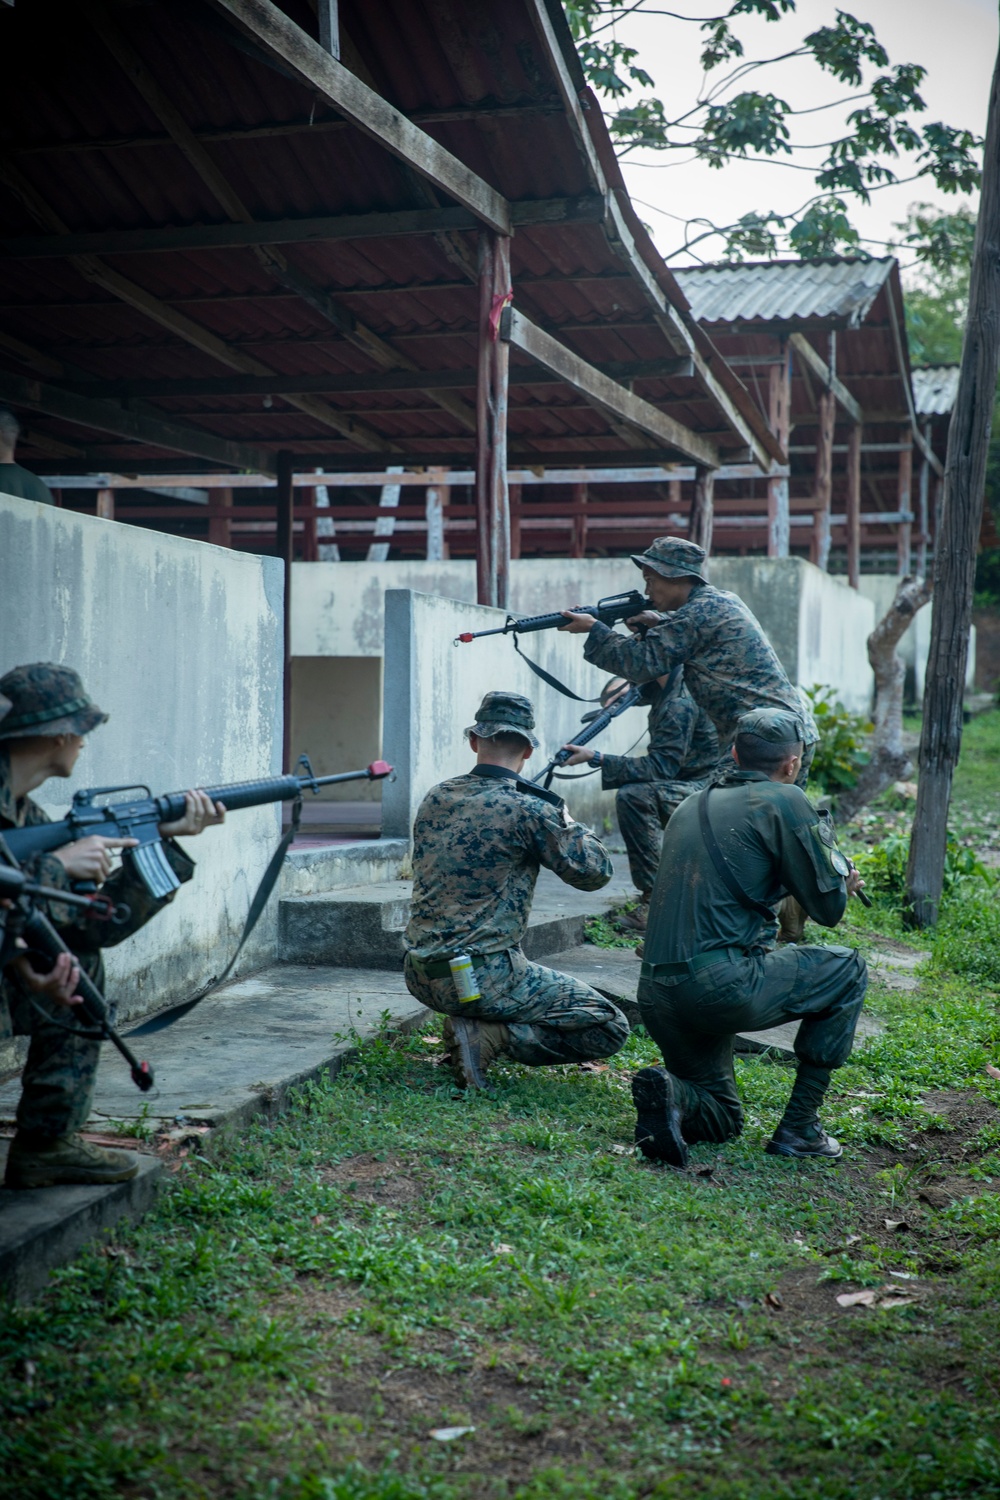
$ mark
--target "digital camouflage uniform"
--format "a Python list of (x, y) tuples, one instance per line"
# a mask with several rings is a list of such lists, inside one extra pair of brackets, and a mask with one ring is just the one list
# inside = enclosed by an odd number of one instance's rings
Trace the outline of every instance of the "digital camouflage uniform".
[[(414, 884), (404, 972), (408, 990), (428, 1008), (455, 1017), (502, 1023), (509, 1028), (508, 1054), (525, 1065), (576, 1063), (612, 1055), (623, 1045), (630, 1027), (618, 1007), (581, 981), (527, 960), (520, 946), (527, 925), (538, 872), (543, 865), (575, 888), (594, 891), (606, 885), (614, 872), (607, 851), (594, 834), (571, 818), (562, 800), (497, 765), (476, 765), (471, 772), (441, 783), (426, 794), (413, 827)], [(472, 957), (480, 1000), (460, 1002), (446, 960), (462, 952)], [(501, 725), (477, 723), (472, 731), (485, 736), (499, 732)], [(531, 707), (520, 695), (504, 694), (502, 698)], [(519, 727), (515, 730), (535, 743), (533, 735)]]
[(813, 747), (819, 738), (812, 715), (797, 688), (792, 685), (754, 615), (737, 595), (716, 588), (703, 580), (704, 550), (683, 538), (666, 537), (655, 540), (645, 554), (632, 558), (640, 566), (650, 567), (668, 577), (694, 576), (698, 582), (684, 605), (664, 616), (661, 623), (641, 635), (625, 638), (600, 621), (587, 634), (584, 657), (594, 665), (634, 683), (646, 683), (683, 665), (685, 684), (696, 704), (705, 711), (717, 730), (721, 758), (729, 757), (738, 717), (753, 709), (769, 707), (789, 710), (801, 718), (805, 748), (800, 784), (804, 786)]
[(658, 681), (643, 685), (643, 702), (649, 703), (649, 749), (643, 757), (603, 754), (601, 759), (602, 789), (617, 789), (616, 813), (628, 855), (631, 878), (640, 893), (652, 890), (659, 861), (662, 832), (679, 801), (709, 783), (719, 760), (718, 739), (710, 717), (695, 704), (677, 672), (661, 687)]
[[(666, 829), (659, 872), (654, 888), (638, 994), (641, 1016), (674, 1079), (686, 1141), (723, 1140), (740, 1132), (743, 1116), (732, 1069), (735, 1033), (801, 1020), (794, 1047), (801, 1068), (815, 1084), (814, 1098), (821, 1098), (832, 1070), (847, 1061), (868, 982), (862, 955), (847, 947), (802, 945), (773, 950), (774, 925), (736, 900), (712, 860), (698, 821), (702, 792), (681, 804)], [(793, 894), (817, 923), (832, 928), (842, 918), (848, 900), (844, 876), (849, 866), (838, 850), (829, 817), (820, 817), (799, 787), (770, 780), (763, 772), (734, 769), (708, 794), (711, 825), (723, 856), (745, 895), (771, 909), (787, 893)], [(779, 718), (794, 726), (794, 715), (748, 715), (744, 724)]]
[[(18, 1034), (31, 1037), (17, 1112), (17, 1130), (38, 1137), (67, 1137), (81, 1129), (91, 1110), (100, 1044), (72, 1012), (45, 997), (29, 995), (9, 968), (0, 975), (0, 1042)], [(118, 944), (145, 924), (166, 902), (150, 898), (143, 883), (124, 864), (102, 887), (102, 892), (130, 909), (129, 919), (121, 925), (75, 919), (71, 908), (52, 905), (46, 911), (62, 938), (100, 990), (105, 980), (100, 948)], [(16, 739), (35, 733), (56, 732), (54, 721), (14, 712), (0, 719), (0, 831), (52, 821), (29, 796), (15, 801), (11, 786), (9, 749)], [(18, 676), (7, 690), (44, 705), (47, 696), (65, 699), (65, 681), (70, 669), (40, 664), (29, 669), (17, 669), (0, 682), (0, 688)], [(21, 866), (36, 882), (60, 889), (71, 889), (72, 881), (53, 853), (39, 853), (21, 862)], [(85, 733), (107, 717), (86, 701), (64, 725), (73, 732)], [(163, 844), (171, 865), (181, 882), (191, 879), (195, 863), (170, 839)], [(52, 688), (49, 694), (46, 672), (52, 676)], [(32, 673), (30, 681), (21, 680), (26, 670)]]

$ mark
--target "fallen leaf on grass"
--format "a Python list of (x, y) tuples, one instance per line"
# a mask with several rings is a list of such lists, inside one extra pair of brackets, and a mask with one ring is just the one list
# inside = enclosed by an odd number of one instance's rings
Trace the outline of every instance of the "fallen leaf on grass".
[(578, 1065), (580, 1071), (592, 1073), (603, 1073), (609, 1070), (607, 1064), (586, 1061)]
[(885, 1217), (884, 1222), (885, 1227), (888, 1231), (893, 1232), (909, 1230), (911, 1226), (906, 1220), (896, 1220)]
[(429, 1434), (432, 1439), (443, 1442), (449, 1442), (475, 1432), (475, 1426), (455, 1426), (432, 1429)]
[(921, 1294), (918, 1288), (907, 1288), (889, 1284), (880, 1288), (866, 1289), (858, 1292), (837, 1294), (836, 1301), (841, 1307), (848, 1308), (856, 1306), (871, 1307), (883, 1309), (912, 1305)]
[(514, 1252), (514, 1247), (504, 1242), (500, 1242), (493, 1247), (493, 1253), (500, 1255), (512, 1255)]
[(985, 1064), (985, 1070), (988, 1075), (996, 1080), (1000, 1080), (1000, 1070), (992, 1064)]
[(442, 1039), (440, 1036), (434, 1035), (423, 1035), (420, 1039), (423, 1044), (429, 1046), (441, 1044)]
[(610, 1146), (610, 1151), (614, 1154), (622, 1155), (623, 1154), (631, 1154), (633, 1147), (622, 1144), (616, 1143)]
[(764, 1299), (765, 1305), (777, 1310), (781, 1310), (784, 1306), (784, 1302), (780, 1293), (771, 1291), (767, 1293)]

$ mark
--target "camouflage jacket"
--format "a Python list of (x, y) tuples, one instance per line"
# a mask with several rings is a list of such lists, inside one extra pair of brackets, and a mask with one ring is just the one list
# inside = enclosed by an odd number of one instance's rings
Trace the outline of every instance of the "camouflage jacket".
[(655, 681), (643, 686), (643, 702), (650, 704), (648, 720), (649, 746), (646, 755), (639, 757), (610, 754), (602, 755), (602, 788), (610, 789), (637, 782), (660, 781), (703, 782), (710, 778), (720, 758), (717, 736), (711, 719), (694, 701), (679, 677), (674, 685), (669, 679), (663, 688)]
[[(151, 898), (143, 883), (125, 864), (112, 874), (100, 889), (116, 903), (127, 905), (131, 911), (128, 920), (120, 924), (78, 919), (72, 909), (51, 903), (50, 916), (68, 946), (79, 952), (116, 945), (143, 926), (167, 902)], [(28, 795), (15, 800), (11, 785), (9, 755), (0, 746), (0, 836), (5, 829), (33, 826), (52, 820)], [(21, 862), (23, 868), (36, 882), (60, 889), (71, 889), (72, 881), (60, 861), (51, 853), (39, 853)], [(174, 840), (163, 840), (166, 855), (179, 880), (185, 882), (192, 878), (195, 864)]]
[[(771, 909), (787, 893), (794, 895), (814, 920), (831, 928), (842, 918), (847, 902), (846, 882), (835, 866), (836, 840), (830, 818), (819, 815), (799, 787), (772, 781), (761, 772), (732, 770), (710, 794), (708, 806), (712, 831), (740, 889), (753, 900)], [(678, 963), (710, 949), (765, 947), (772, 942), (776, 927), (735, 899), (714, 864), (698, 824), (701, 794), (682, 800), (667, 826), (649, 913), (644, 959), (647, 964)]]
[(763, 706), (788, 708), (803, 717), (807, 731), (806, 744), (814, 744), (819, 737), (810, 711), (798, 690), (790, 682), (758, 622), (740, 597), (707, 584), (696, 586), (683, 606), (667, 615), (643, 637), (625, 638), (598, 621), (586, 636), (585, 658), (603, 669), (637, 683), (647, 682), (683, 664), (685, 684), (696, 704), (706, 712), (717, 730), (721, 754), (726, 754), (734, 739), (736, 721), (744, 713)]
[(410, 920), (405, 934), (406, 948), (418, 958), (444, 958), (463, 951), (485, 956), (519, 946), (526, 929), (539, 868), (543, 865), (580, 890), (597, 890), (608, 883), (614, 870), (605, 847), (589, 829), (571, 819), (563, 801), (498, 766), (477, 766), (469, 773), (438, 784), (425, 797), (414, 820), (414, 885)]

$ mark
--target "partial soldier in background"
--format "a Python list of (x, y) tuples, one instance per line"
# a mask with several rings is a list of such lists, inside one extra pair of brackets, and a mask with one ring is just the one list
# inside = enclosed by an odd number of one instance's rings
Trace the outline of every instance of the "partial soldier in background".
[[(114, 925), (88, 918), (78, 920), (73, 909), (52, 904), (48, 914), (74, 957), (62, 955), (50, 970), (38, 971), (30, 954), (15, 957), (0, 975), (0, 1042), (16, 1034), (31, 1037), (16, 1116), (17, 1130), (8, 1154), (5, 1181), (7, 1188), (27, 1188), (69, 1183), (95, 1185), (127, 1180), (137, 1174), (140, 1162), (133, 1152), (95, 1147), (79, 1135), (91, 1111), (100, 1046), (99, 1036), (76, 1021), (76, 989), (81, 967), (101, 990), (105, 986), (101, 947), (119, 943), (141, 927), (172, 898), (156, 901), (126, 865), (111, 875), (112, 851), (132, 847), (137, 841), (91, 836), (27, 859), (21, 867), (39, 884), (69, 891), (75, 882), (99, 884), (114, 903), (128, 906), (128, 920)], [(0, 831), (51, 821), (29, 794), (51, 777), (69, 778), (84, 746), (84, 737), (109, 717), (92, 702), (75, 670), (58, 664), (38, 663), (15, 668), (0, 679), (0, 697), (11, 705), (0, 721)], [(195, 865), (172, 837), (198, 835), (206, 825), (223, 822), (224, 808), (199, 792), (188, 792), (185, 817), (160, 829), (167, 858), (181, 882), (191, 880)]]
[(842, 1149), (820, 1124), (819, 1111), (833, 1072), (848, 1060), (867, 985), (866, 961), (852, 948), (830, 945), (773, 947), (776, 903), (787, 893), (793, 894), (815, 921), (832, 928), (842, 919), (849, 896), (864, 883), (838, 848), (830, 816), (818, 814), (797, 784), (803, 750), (798, 715), (779, 708), (746, 714), (737, 721), (732, 770), (720, 783), (682, 802), (667, 827), (652, 903), (638, 993), (641, 1018), (662, 1053), (665, 1066), (642, 1069), (631, 1084), (637, 1111), (636, 1142), (645, 1155), (681, 1167), (687, 1162), (687, 1144), (705, 1140), (721, 1142), (741, 1133), (743, 1115), (732, 1066), (735, 1034), (800, 1021), (794, 1045), (799, 1067), (784, 1114), (765, 1150), (779, 1156), (836, 1159)]
[[(633, 683), (645, 683), (683, 666), (685, 684), (696, 704), (706, 712), (715, 725), (724, 767), (733, 743), (737, 721), (743, 713), (762, 708), (786, 709), (797, 716), (804, 749), (797, 783), (804, 788), (819, 735), (812, 714), (798, 689), (791, 683), (755, 616), (737, 595), (711, 586), (705, 574), (706, 553), (700, 546), (683, 538), (669, 536), (656, 539), (643, 554), (631, 558), (641, 570), (653, 608), (625, 622), (635, 633), (627, 639), (589, 615), (566, 611), (567, 632), (587, 634), (584, 653), (588, 661)], [(782, 912), (782, 941), (800, 941), (806, 915), (792, 902)]]
[[(684, 684), (681, 668), (642, 686), (642, 701), (649, 706), (648, 724), (649, 746), (645, 756), (611, 755), (589, 746), (566, 745), (572, 753), (566, 764), (571, 766), (588, 762), (601, 771), (602, 789), (617, 789), (616, 814), (628, 857), (631, 877), (640, 895), (637, 909), (620, 919), (620, 926), (645, 933), (651, 896), (658, 866), (663, 830), (680, 800), (707, 785), (719, 763), (718, 739), (710, 717), (694, 703)], [(613, 703), (616, 691), (601, 696)]]
[(531, 701), (513, 692), (488, 692), (466, 734), (477, 762), (470, 772), (439, 784), (428, 793), (417, 812), (413, 833), (414, 884), (403, 974), (409, 991), (426, 1006), (447, 1016), (444, 1029), (457, 1082), (464, 1087), (483, 1087), (489, 1063), (502, 1054), (530, 1066), (583, 1062), (608, 1056), (621, 1049), (630, 1029), (616, 1005), (577, 979), (528, 961), (521, 949), (539, 869), (545, 866), (574, 888), (594, 891), (608, 884), (613, 872), (610, 856), (594, 834), (571, 818), (561, 798), (521, 778), (520, 772), (537, 743)]
[(21, 429), (18, 419), (9, 408), (0, 405), (0, 494), (7, 494), (50, 505), (55, 504), (53, 495), (43, 480), (15, 461), (15, 452)]

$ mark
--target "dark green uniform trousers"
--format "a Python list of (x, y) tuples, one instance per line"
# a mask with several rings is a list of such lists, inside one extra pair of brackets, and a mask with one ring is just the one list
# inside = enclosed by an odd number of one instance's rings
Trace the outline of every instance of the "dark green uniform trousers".
[(736, 950), (720, 950), (718, 961), (702, 967), (706, 955), (700, 955), (693, 972), (677, 973), (682, 965), (643, 965), (638, 994), (641, 1017), (677, 1084), (678, 1102), (684, 1115), (683, 1134), (688, 1142), (725, 1140), (741, 1133), (743, 1113), (735, 1082), (733, 1060), (734, 1037), (738, 1032), (763, 1030), (790, 1021), (801, 1020), (794, 1046), (799, 1061), (824, 1070), (841, 1066), (849, 1056), (867, 985), (867, 967), (860, 954), (847, 947), (805, 945), (743, 955)]
[[(78, 1008), (70, 1009), (58, 1006), (45, 997), (37, 997), (35, 1005), (13, 978), (0, 982), (0, 1038), (21, 1034), (30, 1038), (28, 1055), (21, 1079), (22, 1089), (16, 1113), (17, 1130), (45, 1137), (62, 1137), (82, 1130), (91, 1111), (101, 1044), (85, 1023), (78, 1019)], [(105, 970), (99, 950), (77, 954), (82, 968), (102, 991)]]

